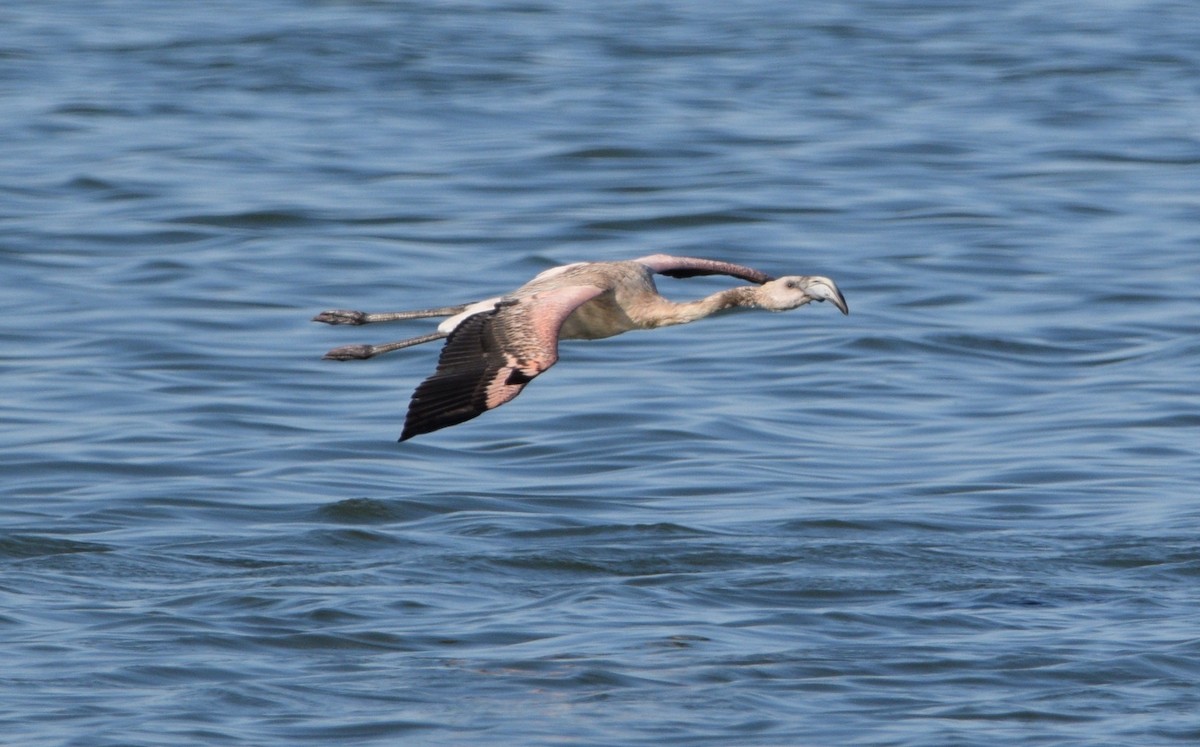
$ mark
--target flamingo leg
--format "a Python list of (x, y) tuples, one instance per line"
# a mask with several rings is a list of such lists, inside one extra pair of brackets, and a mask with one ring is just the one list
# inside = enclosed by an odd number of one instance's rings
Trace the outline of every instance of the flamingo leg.
[(462, 304), (453, 306), (411, 311), (369, 313), (360, 311), (336, 309), (324, 311), (314, 317), (312, 321), (335, 325), (358, 325), (414, 319), (436, 317), (446, 317), (463, 312), (471, 304)]
[(445, 338), (449, 333), (435, 332), (428, 334), (403, 340), (375, 345), (361, 344), (355, 344), (340, 346), (329, 351), (322, 357), (327, 360), (344, 360), (367, 359), (389, 352)]

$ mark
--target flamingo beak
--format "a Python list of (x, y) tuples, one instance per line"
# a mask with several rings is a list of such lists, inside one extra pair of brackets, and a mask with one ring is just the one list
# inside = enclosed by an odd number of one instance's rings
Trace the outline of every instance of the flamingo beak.
[(818, 302), (829, 301), (845, 315), (849, 313), (848, 305), (844, 296), (833, 281), (829, 278), (818, 276), (813, 276), (808, 278), (804, 289), (806, 294)]

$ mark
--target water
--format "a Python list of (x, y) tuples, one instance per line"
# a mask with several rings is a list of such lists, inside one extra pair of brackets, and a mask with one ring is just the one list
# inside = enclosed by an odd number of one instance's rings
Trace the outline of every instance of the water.
[[(10, 745), (798, 745), (1191, 745), (1200, 740), (1200, 440), (1200, 263), (1200, 55), (1194, 42), (1200, 11), (1187, 2), (526, 3), (233, 2), (63, 2), (0, 9), (0, 284), (4, 300), (0, 450), (0, 731)], [(396, 445), (408, 395), (437, 359), (428, 345), (368, 362), (323, 363), (326, 348), (417, 335), (430, 327), (328, 328), (307, 322), (321, 308), (407, 309), (494, 295), (557, 263), (661, 252), (728, 258), (774, 273), (827, 273), (847, 292), (851, 317), (822, 305), (783, 315), (749, 314), (563, 348), (563, 361), (511, 404), (465, 425)], [(727, 280), (663, 281), (668, 295), (695, 298)]]

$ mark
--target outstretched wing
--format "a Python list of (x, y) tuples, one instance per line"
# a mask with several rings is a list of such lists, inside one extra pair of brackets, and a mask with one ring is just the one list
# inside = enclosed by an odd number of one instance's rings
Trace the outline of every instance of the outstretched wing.
[(759, 284), (771, 281), (773, 277), (755, 269), (731, 263), (715, 260), (655, 254), (633, 260), (648, 267), (655, 273), (678, 278), (684, 278), (702, 275), (727, 275)]
[(469, 420), (516, 397), (527, 383), (556, 363), (559, 331), (564, 321), (575, 309), (603, 292), (598, 286), (584, 285), (554, 289), (515, 299), (501, 300), (493, 309), (468, 316), (451, 333), (441, 353), (435, 373), (418, 386), (410, 403), (400, 441)]

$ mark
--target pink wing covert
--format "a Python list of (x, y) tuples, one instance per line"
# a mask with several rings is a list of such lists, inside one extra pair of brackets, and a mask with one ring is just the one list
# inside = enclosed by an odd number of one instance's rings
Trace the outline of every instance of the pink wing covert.
[(762, 284), (771, 281), (773, 277), (756, 269), (722, 261), (660, 254), (655, 254), (633, 260), (650, 268), (653, 272), (671, 277), (683, 278), (704, 275), (727, 275), (758, 284)]
[(466, 421), (515, 398), (532, 379), (552, 366), (558, 359), (558, 336), (562, 324), (576, 308), (602, 293), (604, 289), (589, 285), (578, 285), (540, 292), (524, 298), (501, 300), (493, 309), (475, 314), (462, 321), (450, 335), (441, 353), (435, 373), (417, 387), (408, 410), (400, 441)]

